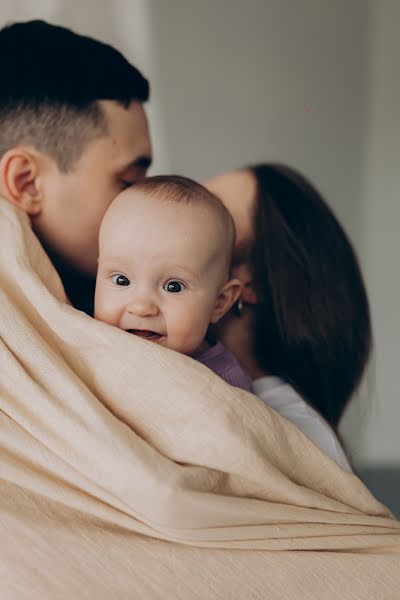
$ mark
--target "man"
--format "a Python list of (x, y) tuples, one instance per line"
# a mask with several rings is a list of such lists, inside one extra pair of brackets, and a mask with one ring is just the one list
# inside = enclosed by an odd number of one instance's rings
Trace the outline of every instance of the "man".
[(6, 26), (0, 32), (0, 188), (0, 194), (28, 214), (35, 232), (59, 271), (68, 295), (74, 305), (91, 313), (98, 251), (97, 238), (101, 220), (112, 199), (123, 189), (145, 175), (151, 161), (151, 147), (146, 116), (142, 104), (149, 98), (149, 85), (145, 78), (114, 48), (61, 27), (53, 26), (40, 20)]

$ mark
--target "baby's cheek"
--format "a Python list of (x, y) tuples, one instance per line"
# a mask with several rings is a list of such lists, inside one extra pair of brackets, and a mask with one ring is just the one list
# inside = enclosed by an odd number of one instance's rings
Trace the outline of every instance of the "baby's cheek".
[(95, 300), (95, 304), (94, 315), (95, 319), (99, 320), (112, 325), (118, 326), (119, 320), (120, 306), (112, 296), (113, 295), (107, 294), (104, 290), (100, 290), (97, 292), (96, 290)]
[(187, 353), (188, 352), (194, 352), (204, 339), (208, 324), (208, 322), (196, 307), (191, 307), (191, 309), (186, 311), (181, 311), (177, 318), (174, 319), (173, 327), (173, 331), (168, 333), (168, 337), (173, 337), (176, 344), (180, 346), (179, 351)]

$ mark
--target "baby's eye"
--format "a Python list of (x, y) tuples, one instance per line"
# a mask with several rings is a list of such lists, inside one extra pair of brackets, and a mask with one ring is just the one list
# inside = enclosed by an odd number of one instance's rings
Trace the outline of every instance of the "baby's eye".
[(111, 279), (113, 284), (117, 285), (118, 286), (128, 286), (131, 284), (130, 283), (129, 279), (125, 276), (117, 273), (118, 274), (114, 274)]
[(182, 291), (187, 288), (184, 284), (178, 281), (169, 281), (163, 286), (165, 291), (172, 293), (177, 293)]

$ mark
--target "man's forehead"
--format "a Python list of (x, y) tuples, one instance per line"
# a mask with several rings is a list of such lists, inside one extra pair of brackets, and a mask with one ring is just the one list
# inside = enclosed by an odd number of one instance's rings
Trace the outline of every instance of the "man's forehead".
[(120, 163), (120, 167), (141, 166), (148, 167), (152, 157), (150, 137), (147, 119), (144, 109), (141, 103), (134, 101), (126, 108), (116, 102), (110, 101), (101, 101), (101, 105), (107, 118), (108, 132), (113, 148), (113, 152)]

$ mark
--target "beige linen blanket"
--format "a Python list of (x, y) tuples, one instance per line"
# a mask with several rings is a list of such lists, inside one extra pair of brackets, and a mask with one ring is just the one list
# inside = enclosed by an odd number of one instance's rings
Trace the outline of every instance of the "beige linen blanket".
[(27, 217), (0, 199), (1, 362), (0, 399), (0, 592), (1, 600), (94, 599), (319, 599), (400, 599), (400, 525), (355, 476), (339, 468), (303, 434), (253, 396), (226, 384), (202, 365), (189, 358), (96, 321), (68, 306), (61, 282), (30, 227)]

